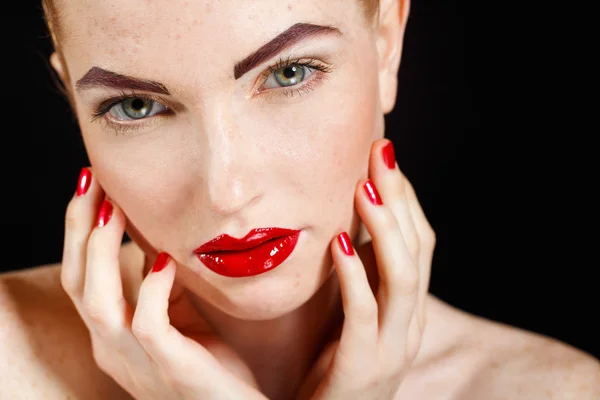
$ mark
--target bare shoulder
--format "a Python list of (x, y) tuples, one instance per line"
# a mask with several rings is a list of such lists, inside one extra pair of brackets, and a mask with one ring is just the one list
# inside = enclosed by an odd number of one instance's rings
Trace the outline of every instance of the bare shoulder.
[(20, 398), (69, 399), (109, 399), (131, 398), (115, 382), (98, 368), (93, 359), (90, 340), (87, 329), (81, 320), (70, 299), (62, 289), (60, 282), (60, 264), (53, 264), (0, 275), (0, 359), (0, 399)]
[(480, 325), (478, 333), (473, 335), (469, 348), (481, 353), (479, 365), (463, 398), (468, 399), (476, 399), (485, 398), (490, 400), (499, 399), (562, 399), (593, 400), (600, 399), (600, 362), (593, 357), (573, 347), (554, 339), (508, 326), (480, 319), (476, 324)]

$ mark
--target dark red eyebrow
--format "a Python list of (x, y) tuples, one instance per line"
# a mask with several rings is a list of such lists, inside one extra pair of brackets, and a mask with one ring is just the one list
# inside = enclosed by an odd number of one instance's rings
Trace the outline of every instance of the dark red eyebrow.
[(135, 78), (123, 75), (94, 66), (79, 80), (76, 83), (76, 87), (78, 91), (90, 88), (99, 87), (108, 87), (120, 89), (142, 90), (167, 95), (171, 94), (163, 84), (154, 81)]
[(303, 40), (325, 34), (332, 34), (341, 35), (340, 29), (330, 26), (324, 26), (305, 23), (296, 23), (285, 31), (280, 34), (270, 41), (262, 46), (243, 60), (237, 63), (234, 68), (234, 79), (238, 79), (247, 72), (284, 50)]
[[(324, 26), (305, 23), (296, 23), (238, 63), (234, 65), (234, 79), (238, 79), (247, 72), (286, 49), (303, 40), (326, 34), (330, 34), (341, 35), (340, 29), (330, 26)], [(155, 81), (136, 78), (120, 74), (94, 66), (79, 80), (76, 83), (76, 89), (79, 91), (91, 88), (104, 87), (123, 89), (139, 90), (158, 93), (165, 95), (170, 95), (169, 91), (164, 84)]]

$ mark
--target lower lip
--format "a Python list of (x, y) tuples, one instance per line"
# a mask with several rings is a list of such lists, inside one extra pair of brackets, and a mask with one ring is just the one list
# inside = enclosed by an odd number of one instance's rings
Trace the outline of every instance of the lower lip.
[(214, 272), (220, 275), (228, 277), (247, 277), (257, 275), (266, 272), (275, 268), (285, 261), (294, 249), (297, 243), (300, 233), (300, 231), (295, 234), (270, 240), (262, 244), (247, 250), (241, 251), (224, 251), (205, 253), (198, 253), (197, 255), (201, 262)]

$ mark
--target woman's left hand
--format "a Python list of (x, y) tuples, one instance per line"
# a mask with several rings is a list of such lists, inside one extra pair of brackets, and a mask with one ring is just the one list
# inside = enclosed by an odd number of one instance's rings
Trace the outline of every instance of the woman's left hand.
[[(344, 313), (344, 321), (340, 337), (327, 346), (307, 376), (298, 394), (298, 399), (393, 399), (419, 350), (425, 322), (424, 303), (428, 291), (431, 261), (435, 244), (435, 235), (421, 208), (411, 185), (396, 165), (393, 146), (389, 140), (382, 139), (375, 142), (371, 149), (369, 172), (370, 180), (360, 182), (355, 193), (355, 206), (372, 239), (372, 247), (375, 257), (359, 257), (346, 233), (342, 233), (330, 243), (333, 259), (340, 283)], [(379, 277), (379, 283), (376, 296), (368, 283), (366, 271), (371, 269), (370, 262), (375, 262)]]

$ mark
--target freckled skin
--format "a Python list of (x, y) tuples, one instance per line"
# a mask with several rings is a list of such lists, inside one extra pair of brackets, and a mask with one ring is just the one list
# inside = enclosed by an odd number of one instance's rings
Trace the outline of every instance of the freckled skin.
[[(153, 250), (167, 250), (181, 265), (178, 272), (192, 290), (221, 310), (239, 318), (268, 319), (290, 312), (311, 297), (329, 276), (332, 268), (328, 244), (341, 229), (356, 234), (359, 224), (352, 205), (356, 181), (367, 176), (370, 143), (384, 134), (378, 87), (377, 55), (372, 32), (365, 28), (359, 8), (341, 0), (316, 9), (313, 1), (297, 1), (282, 8), (278, 2), (236, 2), (236, 7), (209, 2), (169, 3), (170, 7), (153, 3), (104, 1), (86, 3), (86, 9), (65, 17), (73, 32), (84, 32), (64, 39), (64, 52), (73, 81), (95, 64), (113, 71), (163, 82), (186, 110), (139, 131), (118, 136), (98, 123), (89, 123), (91, 108), (102, 98), (119, 93), (99, 90), (75, 96), (83, 138), (96, 176), (109, 196), (121, 206), (131, 223), (130, 236), (150, 244)], [(326, 38), (302, 45), (284, 56), (314, 58), (334, 67), (332, 71), (308, 94), (260, 99), (248, 95), (266, 65), (241, 77), (237, 82), (231, 78), (232, 65), (296, 22), (333, 24), (345, 33), (342, 38)], [(257, 280), (232, 280), (217, 276), (203, 267), (191, 251), (222, 232), (240, 237), (253, 228), (270, 226), (304, 229), (298, 249), (284, 266)], [(111, 30), (87, 28), (90, 18)], [(271, 22), (259, 29), (249, 18)], [(298, 280), (289, 278), (299, 271)]]
[[(95, 104), (121, 91), (97, 91), (75, 94), (75, 108), (95, 177), (111, 199), (120, 205), (129, 220), (127, 231), (135, 242), (121, 247), (119, 265), (123, 274), (124, 296), (133, 306), (142, 275), (144, 255), (166, 250), (178, 261), (178, 276), (199, 304), (247, 361), (261, 386), (271, 398), (289, 398), (290, 388), (304, 376), (300, 365), (311, 356), (311, 338), (320, 339), (318, 331), (334, 313), (323, 310), (338, 297), (327, 246), (337, 232), (346, 229), (353, 237), (360, 225), (352, 205), (356, 181), (366, 176), (370, 143), (384, 134), (383, 114), (393, 109), (396, 85), (395, 72), (385, 73), (386, 48), (401, 48), (400, 38), (387, 47), (379, 45), (383, 36), (362, 25), (362, 17), (351, 0), (297, 0), (287, 4), (277, 0), (180, 1), (176, 0), (54, 0), (63, 12), (68, 35), (61, 40), (71, 85), (93, 66), (164, 83), (182, 108), (174, 115), (157, 119), (143, 129), (120, 136), (89, 118)], [(550, 398), (600, 399), (600, 367), (596, 359), (556, 341), (471, 316), (429, 295), (426, 327), (417, 359), (405, 377), (395, 399), (543, 399)], [(44, 398), (125, 399), (131, 397), (95, 365), (85, 324), (60, 285), (61, 264), (0, 276), (0, 341), (8, 350), (0, 359), (0, 392), (14, 398)], [(314, 58), (333, 65), (335, 70), (311, 92), (301, 97), (277, 96), (258, 100), (251, 91), (265, 65), (234, 81), (233, 64), (297, 21), (336, 25), (345, 33), (342, 40), (325, 39), (299, 46), (287, 55)], [(305, 229), (297, 250), (285, 264), (259, 278), (230, 280), (210, 273), (190, 253), (196, 246), (223, 232), (240, 237), (253, 227), (277, 226)]]

